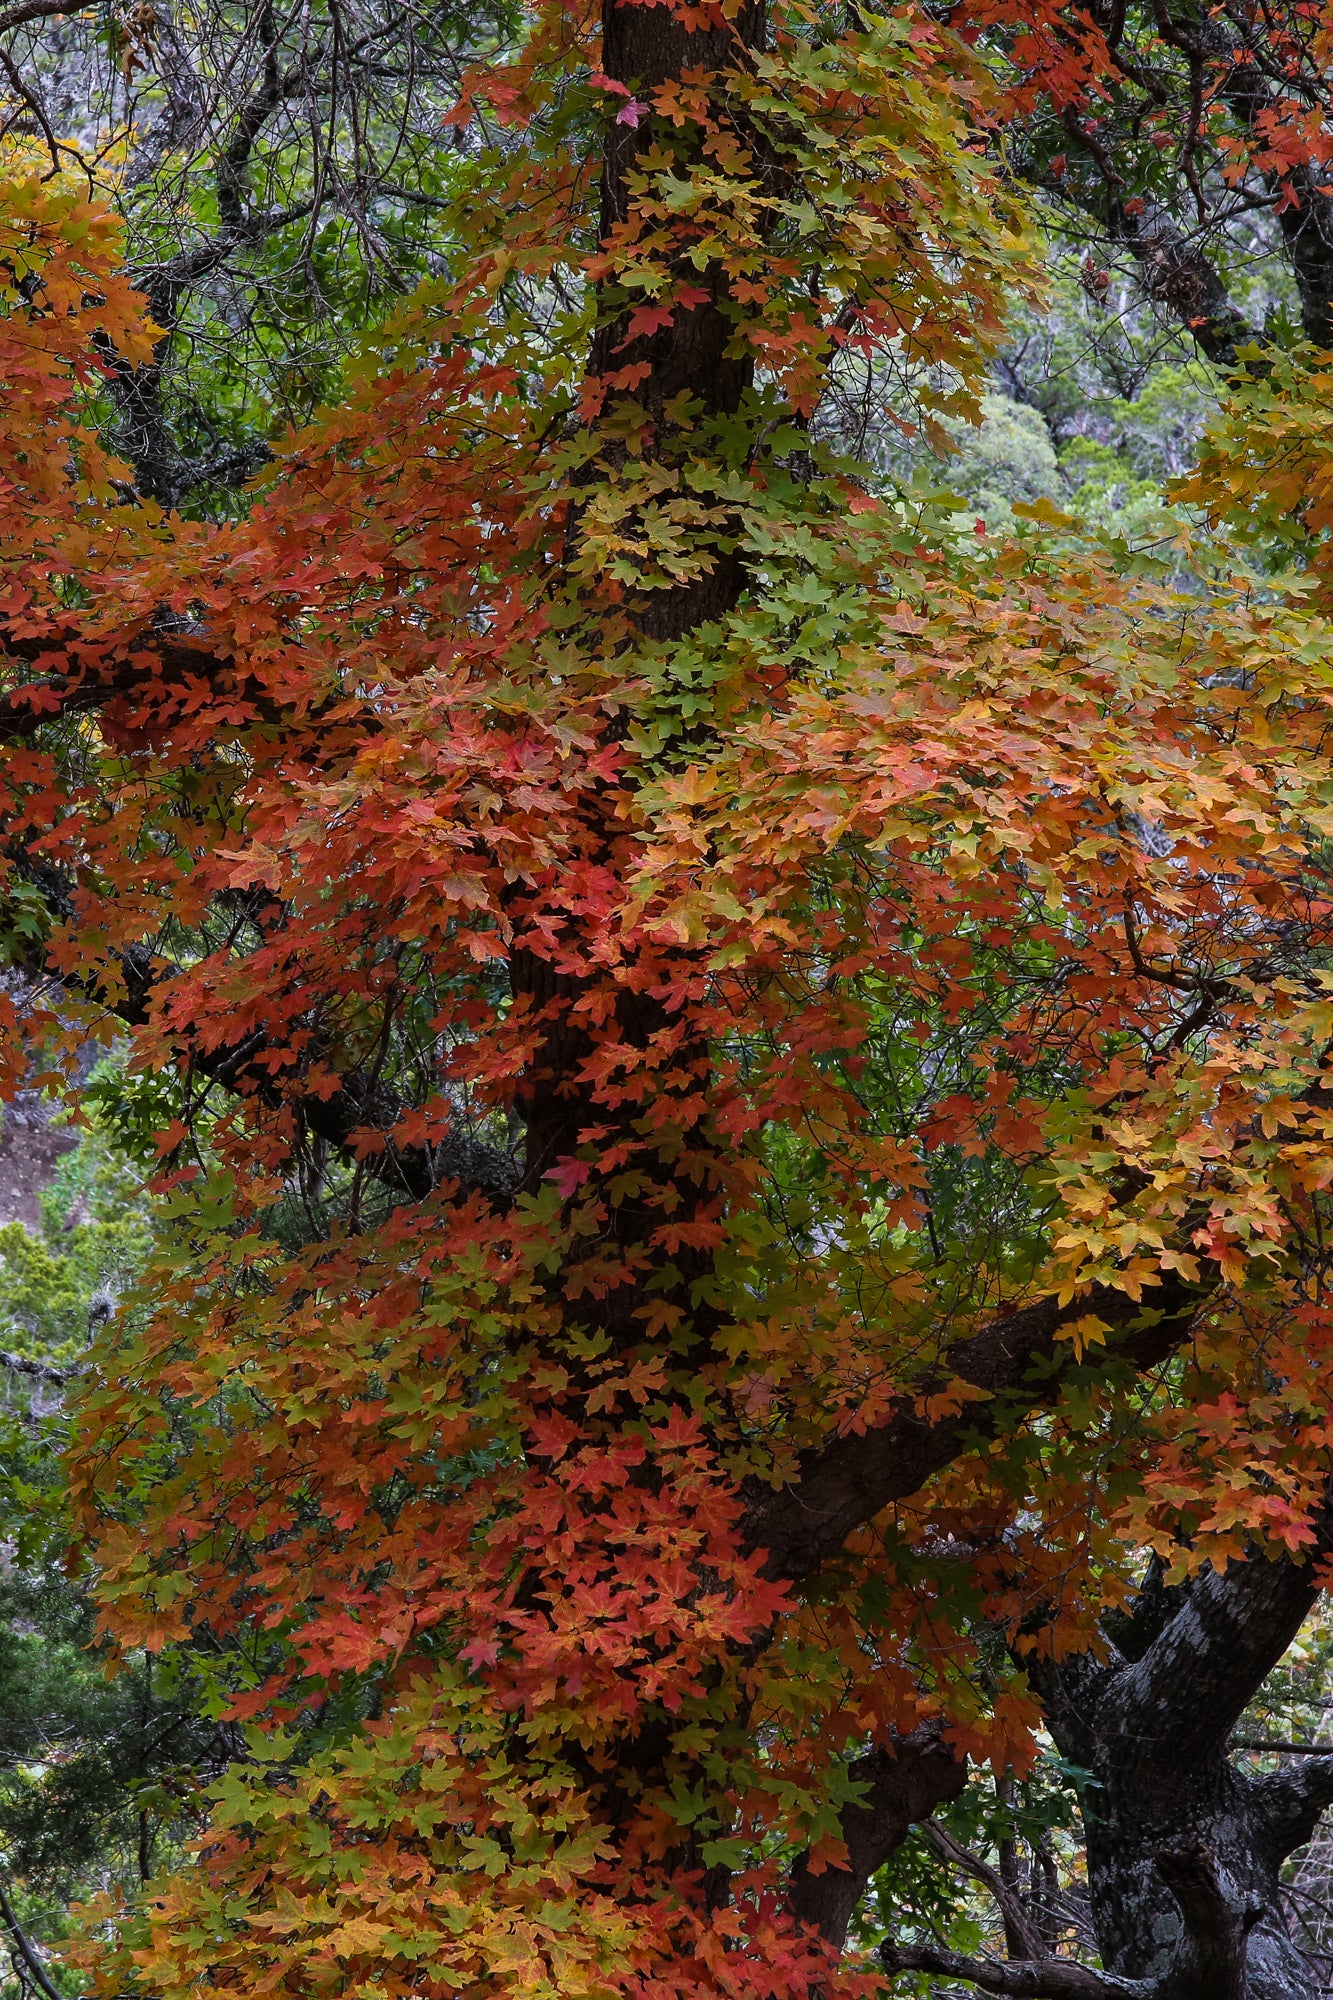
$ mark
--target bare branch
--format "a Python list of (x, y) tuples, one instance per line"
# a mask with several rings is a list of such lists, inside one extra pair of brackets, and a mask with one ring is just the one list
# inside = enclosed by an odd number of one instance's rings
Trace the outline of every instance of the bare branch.
[(1228, 1746), (1230, 1750), (1259, 1753), (1310, 1756), (1333, 1757), (1333, 1746), (1318, 1744), (1301, 1744), (1289, 1742), (1275, 1742), (1233, 1738)]
[[(1064, 1307), (1051, 1297), (997, 1320), (945, 1352), (936, 1371), (885, 1423), (858, 1434), (837, 1436), (801, 1455), (793, 1482), (775, 1491), (754, 1484), (749, 1499), (746, 1534), (749, 1547), (768, 1551), (767, 1573), (795, 1580), (810, 1575), (840, 1548), (847, 1535), (895, 1500), (906, 1498), (976, 1442), (997, 1437), (1027, 1414), (1055, 1402), (1075, 1362), (1072, 1344), (1059, 1336), (1068, 1323), (1092, 1311), (1120, 1337), (1107, 1343), (1108, 1357), (1140, 1371), (1160, 1364), (1179, 1345), (1213, 1287), (1167, 1274), (1149, 1303), (1135, 1304), (1123, 1293), (1100, 1286)], [(945, 1393), (952, 1381), (982, 1392), (980, 1399), (963, 1402), (954, 1414), (932, 1419), (919, 1413), (924, 1398)]]
[(974, 1959), (940, 1946), (904, 1946), (887, 1942), (880, 1947), (880, 1958), (888, 1973), (919, 1971), (949, 1979), (965, 1981), (991, 1994), (1014, 1996), (1014, 2000), (1157, 2000), (1157, 1982), (1125, 1979), (1091, 1970), (1071, 1960), (1048, 1958), (1034, 1962)]
[(82, 1372), (76, 1368), (59, 1368), (0, 1348), (0, 1367), (63, 1387)]
[(21, 0), (21, 4), (0, 15), (0, 35), (31, 21), (69, 14), (77, 14), (85, 11), (84, 0)]
[(0, 63), (9, 79), (12, 88), (41, 128), (52, 163), (52, 176), (61, 172), (60, 147), (39, 95), (27, 86), (8, 53), (0, 48)]
[(1301, 1558), (1256, 1556), (1221, 1573), (1205, 1569), (1182, 1594), (1178, 1607), (1138, 1661), (1124, 1663), (1107, 1681), (1100, 1695), (1104, 1726), (1120, 1731), (1122, 1763), (1140, 1760), (1147, 1769), (1168, 1756), (1176, 1765), (1223, 1753), (1229, 1737), (1255, 1690), (1288, 1648), (1319, 1594), (1315, 1574), (1333, 1533), (1333, 1504), (1326, 1502), (1312, 1522), (1316, 1537)]

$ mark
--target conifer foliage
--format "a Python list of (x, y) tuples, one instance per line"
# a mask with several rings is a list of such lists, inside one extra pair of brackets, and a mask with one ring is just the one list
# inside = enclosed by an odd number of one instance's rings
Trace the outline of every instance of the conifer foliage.
[[(953, 541), (822, 454), (812, 424), (829, 371), (878, 354), (918, 381), (925, 423), (971, 408), (1009, 299), (1039, 290), (1039, 254), (985, 147), (1011, 110), (980, 54), (926, 11), (624, 1), (597, 15), (558, 0), (530, 10), (520, 51), (469, 73), (455, 126), (484, 106), (502, 142), (460, 153), (455, 261), (376, 340), (335, 411), (285, 446), (243, 523), (190, 523), (140, 498), (94, 441), (97, 371), (152, 352), (103, 213), (17, 162), (0, 240), (0, 618), (7, 923), (53, 999), (9, 1023), (9, 1080), (101, 1021), (131, 1030), (139, 1073), (175, 1082), (156, 1140), (169, 1222), (142, 1300), (103, 1334), (74, 1457), (76, 1502), (118, 1644), (196, 1646), (249, 1747), (218, 1787), (199, 1852), (102, 1932), (88, 1967), (107, 1994), (857, 1996), (885, 1976), (843, 1943), (867, 1877), (979, 1758), (1022, 1770), (1038, 1718), (1022, 1649), (1078, 1653), (1138, 1548), (1186, 1572), (1311, 1549), (1327, 1471), (1330, 1317), (1320, 1284), (1333, 1148), (1329, 722), (1333, 650), (1318, 612), (1270, 587), (1156, 583), (1034, 521), (1012, 544)], [(1191, 1931), (1208, 1899), (1182, 1893), (1181, 1996)]]

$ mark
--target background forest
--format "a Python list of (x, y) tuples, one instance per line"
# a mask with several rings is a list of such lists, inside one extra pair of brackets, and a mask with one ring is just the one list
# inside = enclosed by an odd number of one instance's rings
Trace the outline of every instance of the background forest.
[[(1318, 156), (1281, 154), (1275, 102), (1330, 130), (1333, 63), (1320, 10), (1165, 3), (1091, 9), (1116, 62), (1114, 87), (1037, 97), (985, 139), (994, 173), (1041, 244), (1042, 293), (1014, 289), (975, 402), (948, 358), (918, 361), (893, 345), (842, 355), (785, 464), (850, 458), (858, 488), (920, 536), (972, 550), (1042, 530), (1058, 548), (1101, 548), (1118, 571), (1200, 596), (1231, 563), (1190, 475), (1237, 406), (1273, 394), (1333, 329), (1333, 197)], [(93, 416), (102, 443), (122, 461), (121, 498), (218, 531), (246, 521), (300, 426), (347, 406), (401, 340), (405, 303), (451, 282), (478, 159), (513, 158), (525, 140), (494, 108), (450, 124), (472, 66), (524, 44), (518, 8), (342, 0), (269, 4), (19, 0), (0, 12), (0, 145), (55, 186), (93, 189), (123, 222), (123, 270), (146, 299), (155, 333), (147, 360), (104, 347)], [(46, 951), (73, 906), (55, 865), (12, 846), (3, 921), (7, 992), (18, 1015), (45, 1021), (0, 1126), (0, 1897), (10, 1968), (0, 2000), (85, 1993), (88, 1973), (60, 1959), (61, 1942), (106, 1923), (109, 1904), (182, 1867), (227, 1785), (274, 1755), (237, 1707), (237, 1687), (263, 1690), (285, 1627), (275, 1620), (240, 1632), (206, 1620), (147, 1646), (108, 1639), (92, 1598), (98, 1569), (71, 1511), (67, 1451), (107, 1328), (151, 1324), (143, 1277), (208, 1221), (171, 1180), (188, 1157), (218, 1172), (225, 1064), (154, 1068), (134, 1052), (149, 992), (106, 1005), (95, 1033)], [(1121, 1985), (1077, 1984), (1109, 1964), (1089, 1904), (1087, 1823), (1119, 1811), (1090, 1712), (1112, 1696), (1070, 1683), (1006, 1632), (979, 1587), (968, 1629), (977, 1704), (994, 1705), (1015, 1674), (1041, 1705), (1034, 1761), (982, 1756), (917, 1810), (842, 1919), (895, 1993), (1147, 1994), (1149, 1967), (1130, 1965)], [(1333, 1791), (1333, 1627), (1306, 1566), (1220, 1668), (1203, 1639), (1175, 1665), (1177, 1701), (1225, 1717), (1228, 1768), (1277, 1788), (1299, 1771), (1301, 1837), (1273, 1859), (1309, 1983), (1236, 1986), (1253, 2000), (1333, 1992), (1333, 1831), (1318, 1820)], [(1039, 1261), (1034, 1214), (1002, 1172), (944, 1144), (934, 1154), (926, 1228), (935, 1254), (1026, 1280)], [(1100, 1572), (1107, 1593), (1088, 1675), (1142, 1660), (1194, 1592), (1237, 1574), (1221, 1560), (1177, 1575), (1145, 1539)], [(360, 1197), (362, 1170), (313, 1119), (294, 1164), (275, 1169), (264, 1225), (282, 1256), (337, 1241)], [(279, 1714), (284, 1771), (298, 1771), (379, 1712), (387, 1682), (375, 1664)], [(967, 1060), (948, 1022), (924, 1059), (884, 998), (873, 1018), (877, 1091), (914, 1097), (913, 1121)], [(1252, 508), (1245, 549), (1257, 598), (1282, 590), (1309, 555), (1295, 508), (1278, 500)], [(580, 310), (565, 274), (516, 269), (493, 309), (537, 350)], [(265, 928), (263, 894), (241, 889), (169, 937), (182, 963)], [(457, 1143), (498, 1187), (520, 1151), (518, 1121), (462, 1115)], [(968, 35), (996, 77), (1008, 78), (1035, 8), (990, 11)], [(774, 1184), (817, 1244), (819, 1165), (775, 1142)], [(391, 1055), (404, 1102), (432, 1059), (430, 1031), (409, 1021)], [(929, 6), (932, 23), (968, 29), (965, 9)], [(576, 151), (584, 112), (572, 104), (565, 128)]]

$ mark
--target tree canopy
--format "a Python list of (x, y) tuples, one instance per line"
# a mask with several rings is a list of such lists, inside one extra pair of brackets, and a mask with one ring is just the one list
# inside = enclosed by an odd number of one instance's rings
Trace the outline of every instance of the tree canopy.
[[(26, 0), (0, 16), (17, 123), (0, 145), (0, 723), (6, 1091), (64, 1099), (101, 1149), (101, 1180), (33, 1283), (85, 1297), (89, 1257), (122, 1271), (75, 1358), (55, 1305), (12, 1366), (68, 1376), (68, 1533), (94, 1592), (58, 1629), (72, 1649), (93, 1623), (124, 1696), (84, 1785), (175, 1824), (163, 1746), (197, 1772), (195, 1836), (102, 1883), (68, 1961), (92, 1995), (841, 1999), (940, 1986), (1102, 2000), (1294, 2000), (1312, 1989), (1279, 1878), (1333, 1796), (1333, 1754), (1257, 1772), (1228, 1746), (1316, 1602), (1333, 1548), (1326, 1231), (1333, 1174), (1328, 379), (1327, 21), (1319, 10), (852, 7), (797, 0), (546, 5), (468, 18), (384, 8), (114, 15), (111, 28)], [(1152, 547), (1099, 532), (1052, 501), (1049, 467), (978, 523), (925, 457), (994, 439), (986, 489), (1040, 403), (1013, 336), (1043, 311), (1053, 230), (1099, 306), (1119, 254), (1219, 411)], [(990, 1764), (1008, 1813), (1025, 1783), (1032, 1881), (996, 1863), (1003, 1960), (930, 1922), (910, 1874), (923, 1856), (985, 1871), (964, 1839), (968, 1769)], [(1077, 1937), (1033, 1885), (1051, 1846), (1032, 1784), (1042, 1756), (1077, 1776), (1089, 1919)], [(136, 101), (101, 193), (90, 165), (106, 130), (58, 130), (53, 108), (71, 68)], [(1270, 310), (1241, 295), (1245, 230), (1268, 231)], [(52, 1980), (10, 1911), (21, 1982)], [(10, 1843), (48, 1867), (16, 1807)]]

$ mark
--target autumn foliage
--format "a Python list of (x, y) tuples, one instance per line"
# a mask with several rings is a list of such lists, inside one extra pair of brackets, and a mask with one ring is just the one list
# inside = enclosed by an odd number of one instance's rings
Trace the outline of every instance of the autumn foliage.
[[(852, 1757), (937, 1724), (953, 1753), (1023, 1767), (1037, 1714), (1023, 1675), (987, 1645), (1055, 1605), (1060, 1645), (1083, 1644), (1132, 1547), (1195, 1563), (1304, 1544), (1328, 1446), (1329, 1315), (1310, 1262), (1333, 1169), (1328, 863), (1333, 646), (1318, 604), (1198, 551), (1157, 582), (1036, 518), (1011, 545), (953, 534), (928, 508), (874, 497), (811, 430), (827, 371), (878, 354), (919, 375), (925, 416), (967, 409), (1013, 293), (1039, 289), (1039, 253), (983, 152), (1010, 109), (978, 53), (913, 9), (836, 24), (815, 7), (618, 7), (533, 9), (522, 58), (470, 77), (456, 119), (486, 104), (509, 143), (462, 156), (456, 265), (381, 335), (327, 418), (290, 440), (243, 523), (187, 523), (135, 498), (94, 440), (99, 355), (148, 356), (105, 214), (18, 163), (0, 239), (2, 789), (11, 910), (42, 904), (49, 1007), (9, 1021), (9, 1079), (90, 1031), (133, 1032), (135, 1069), (176, 1079), (160, 1150), (164, 1245), (141, 1302), (105, 1335), (76, 1450), (76, 1494), (109, 1628), (122, 1647), (194, 1643), (216, 1664), (218, 1701), (249, 1733), (192, 1865), (158, 1884), (88, 1956), (104, 1992), (852, 1996), (875, 1983), (789, 1896), (790, 1870), (838, 1871)], [(1056, 90), (1034, 35), (1097, 54), (1084, 17), (1055, 7), (1026, 26), (1027, 93)], [(1199, 504), (1227, 513), (1225, 479), (1205, 463)]]

